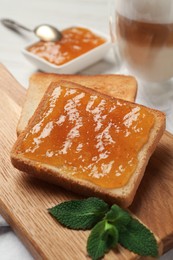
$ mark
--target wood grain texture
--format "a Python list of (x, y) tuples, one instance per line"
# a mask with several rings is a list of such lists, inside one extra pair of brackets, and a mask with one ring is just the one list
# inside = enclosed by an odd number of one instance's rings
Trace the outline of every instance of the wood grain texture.
[[(65, 200), (79, 198), (79, 196), (68, 192), (56, 186), (32, 178), (28, 175), (17, 170), (11, 165), (10, 158), (10, 150), (16, 138), (16, 126), (20, 113), (20, 106), (24, 97), (24, 92), (22, 88), (6, 70), (3, 66), (0, 66), (0, 101), (1, 105), (0, 116), (0, 138), (1, 142), (0, 151), (1, 156), (0, 187), (0, 212), (30, 250), (36, 259), (54, 259), (65, 260), (70, 259), (77, 260), (89, 259), (86, 252), (86, 244), (88, 232), (70, 230), (61, 226), (47, 213), (47, 209)], [(173, 226), (172, 222), (173, 210), (172, 200), (173, 194), (173, 136), (166, 131), (149, 163), (144, 177), (142, 181), (130, 210), (147, 225), (157, 236), (163, 243), (164, 248), (164, 252), (173, 247)], [(135, 259), (139, 259), (139, 257), (118, 246), (118, 249), (112, 250), (104, 259), (126, 260)]]

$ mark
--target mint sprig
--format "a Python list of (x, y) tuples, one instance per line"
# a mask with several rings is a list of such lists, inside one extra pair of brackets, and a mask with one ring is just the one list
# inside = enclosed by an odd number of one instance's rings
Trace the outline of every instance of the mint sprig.
[(94, 260), (96, 260), (104, 256), (110, 249), (114, 247), (119, 243), (124, 247), (129, 250), (133, 252), (142, 256), (147, 256), (158, 257), (158, 249), (157, 242), (152, 232), (136, 219), (132, 217), (129, 213), (118, 206), (114, 204), (110, 209), (109, 205), (102, 200), (94, 197), (82, 200), (74, 200), (65, 202), (58, 205), (50, 209), (49, 208), (49, 213), (57, 219), (60, 223), (69, 228), (75, 229), (79, 229), (84, 230), (93, 228), (88, 238), (87, 245), (87, 251), (90, 257)]
[(51, 216), (52, 215), (62, 224), (67, 227), (73, 229), (78, 229), (82, 230), (91, 229), (98, 221), (102, 220), (105, 215), (109, 210), (109, 205), (102, 200), (94, 197), (92, 197), (87, 199), (81, 200), (75, 200), (67, 201), (47, 210), (50, 212)]

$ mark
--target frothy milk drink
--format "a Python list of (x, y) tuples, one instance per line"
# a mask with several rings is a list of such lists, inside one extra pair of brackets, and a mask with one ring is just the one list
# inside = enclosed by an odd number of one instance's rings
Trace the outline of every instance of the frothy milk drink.
[(142, 79), (149, 81), (163, 81), (170, 78), (173, 74), (173, 4), (172, 0), (122, 0), (118, 2), (116, 10), (116, 30), (118, 41), (119, 50), (129, 69)]

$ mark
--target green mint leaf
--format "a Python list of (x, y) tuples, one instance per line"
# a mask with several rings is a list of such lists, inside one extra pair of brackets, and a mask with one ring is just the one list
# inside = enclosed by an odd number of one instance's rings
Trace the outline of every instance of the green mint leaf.
[(95, 225), (90, 234), (88, 238), (87, 245), (87, 251), (89, 256), (94, 260), (96, 260), (104, 256), (105, 253), (107, 252), (117, 244), (118, 240), (118, 231), (114, 225), (110, 224), (105, 220), (103, 220), (101, 221)]
[(73, 200), (64, 202), (50, 209), (49, 208), (49, 213), (57, 219), (60, 223), (69, 228), (74, 229), (83, 229), (81, 230), (91, 229), (98, 221), (102, 220), (109, 209), (109, 205), (102, 200), (94, 197), (92, 197), (87, 199), (81, 200)]
[(158, 255), (158, 249), (157, 242), (152, 232), (148, 229), (136, 219), (132, 218), (131, 220), (126, 227), (120, 230), (119, 231), (119, 242), (122, 246), (131, 251), (132, 251), (137, 254), (144, 256), (148, 256), (157, 257)]
[(106, 215), (105, 218), (107, 220), (111, 223), (112, 223), (119, 229), (123, 228), (122, 227), (127, 225), (130, 221), (132, 217), (131, 217), (129, 213), (118, 206), (117, 205), (113, 205)]

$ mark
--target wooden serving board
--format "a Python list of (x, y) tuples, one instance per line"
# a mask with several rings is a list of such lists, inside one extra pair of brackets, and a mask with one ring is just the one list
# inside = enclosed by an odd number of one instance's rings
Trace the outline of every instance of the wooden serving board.
[[(86, 252), (86, 243), (89, 231), (75, 231), (67, 229), (58, 224), (48, 213), (47, 209), (63, 201), (80, 197), (56, 186), (32, 178), (28, 175), (17, 170), (11, 165), (10, 158), (10, 150), (16, 138), (16, 126), (20, 115), (21, 105), (24, 99), (25, 91), (2, 65), (0, 65), (0, 154), (1, 158), (0, 163), (0, 213), (12, 227), (31, 252), (36, 259), (63, 260), (82, 260), (89, 259)], [(173, 136), (166, 131), (149, 163), (144, 177), (142, 181), (130, 210), (134, 214), (141, 220), (157, 235), (159, 242), (163, 242), (163, 252), (167, 251), (173, 247), (173, 164)], [(120, 247), (114, 250), (105, 256), (105, 259), (123, 260), (138, 259), (139, 257)]]

